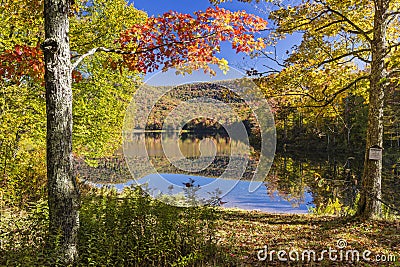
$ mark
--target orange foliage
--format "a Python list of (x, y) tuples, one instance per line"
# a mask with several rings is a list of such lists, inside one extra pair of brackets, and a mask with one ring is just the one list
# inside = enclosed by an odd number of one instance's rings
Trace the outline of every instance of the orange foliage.
[(144, 25), (135, 25), (123, 33), (118, 41), (124, 51), (132, 51), (132, 54), (124, 54), (124, 65), (133, 70), (137, 70), (144, 73), (153, 71), (159, 69), (161, 65), (163, 70), (173, 67), (184, 67), (190, 64), (191, 69), (203, 68), (210, 71), (208, 64), (211, 63), (217, 64), (221, 62), (216, 56), (220, 49), (221, 42), (226, 41), (231, 42), (233, 48), (237, 52), (243, 52), (247, 53), (255, 49), (265, 48), (265, 43), (261, 38), (256, 39), (254, 34), (266, 27), (267, 22), (261, 18), (247, 13), (243, 11), (234, 12), (216, 7), (217, 8), (209, 8), (204, 12), (195, 12), (194, 16), (187, 14), (183, 14), (172, 11), (166, 13), (158, 17), (150, 17)]

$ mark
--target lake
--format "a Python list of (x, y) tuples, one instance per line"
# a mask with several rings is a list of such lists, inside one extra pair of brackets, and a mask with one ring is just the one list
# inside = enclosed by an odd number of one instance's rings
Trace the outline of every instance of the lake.
[[(308, 213), (310, 208), (321, 207), (330, 201), (339, 200), (343, 205), (352, 206), (357, 195), (362, 167), (362, 154), (344, 155), (346, 154), (308, 153), (301, 151), (281, 152), (276, 154), (271, 168), (262, 181), (252, 181), (253, 175), (257, 170), (258, 152), (241, 141), (210, 133), (201, 135), (152, 132), (154, 133), (135, 133), (125, 148), (125, 160), (121, 151), (114, 158), (98, 159), (97, 167), (91, 167), (81, 160), (75, 163), (78, 176), (98, 186), (113, 186), (120, 190), (127, 186), (138, 183), (146, 186), (149, 193), (158, 198), (162, 197), (192, 194), (193, 189), (196, 198), (205, 202), (218, 199), (218, 203), (225, 207), (281, 213)], [(392, 169), (393, 165), (385, 164), (383, 186), (384, 195), (385, 200), (394, 205), (398, 205), (398, 194), (400, 186), (398, 176), (398, 169)], [(146, 153), (136, 153), (141, 150), (141, 145), (145, 146)]]
[[(222, 191), (223, 196), (220, 201), (224, 204), (217, 203), (220, 205), (227, 208), (236, 208), (248, 210), (253, 210), (277, 213), (309, 213), (309, 208), (314, 207), (312, 193), (307, 191), (305, 191), (302, 200), (289, 200), (280, 195), (278, 191), (272, 192), (268, 192), (267, 186), (263, 183), (260, 183), (258, 188), (253, 192), (249, 192), (250, 181), (245, 181), (219, 180), (218, 188)], [(216, 182), (215, 178), (177, 174), (161, 174), (157, 175), (149, 175), (137, 181), (133, 180), (130, 180), (124, 183), (113, 184), (111, 185), (119, 190), (123, 190), (123, 188), (138, 184), (145, 184), (154, 179), (160, 179), (159, 175), (164, 179), (170, 182), (169, 186), (181, 187), (188, 182), (193, 181), (194, 187), (199, 186), (202, 188)], [(171, 193), (176, 194), (180, 191), (166, 188), (156, 188), (155, 196), (161, 193), (156, 189), (160, 189), (165, 193)], [(215, 192), (216, 186), (214, 190), (201, 192), (198, 192), (198, 198), (206, 199), (210, 197), (209, 192)], [(224, 188), (231, 188), (231, 191), (223, 192)], [(98, 188), (106, 184), (97, 184)]]

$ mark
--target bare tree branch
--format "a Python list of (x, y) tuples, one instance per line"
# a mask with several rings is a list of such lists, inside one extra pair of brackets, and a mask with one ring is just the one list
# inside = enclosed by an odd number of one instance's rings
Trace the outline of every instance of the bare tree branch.
[(279, 30), (282, 32), (290, 32), (298, 29), (304, 26), (308, 25), (312, 22), (321, 17), (325, 14), (329, 12), (325, 10), (324, 10), (314, 17), (310, 18), (306, 18), (307, 22), (305, 22), (291, 28), (283, 29)]
[(317, 103), (321, 103), (322, 104), (293, 106), (293, 108), (322, 108), (326, 107), (332, 103), (340, 94), (348, 90), (358, 82), (362, 80), (369, 79), (370, 75), (364, 75), (357, 78), (342, 88), (330, 95), (325, 95), (325, 97), (320, 99), (308, 93), (300, 93), (302, 92), (294, 93), (290, 93), (271, 96), (274, 97), (295, 96), (302, 96), (310, 98), (312, 100)]
[(354, 28), (357, 32), (357, 34), (360, 34), (364, 36), (367, 40), (367, 41), (371, 43), (372, 41), (373, 40), (369, 37), (367, 32), (363, 30), (356, 24), (343, 14), (340, 12), (332, 8), (326, 3), (325, 3), (322, 1), (317, 1), (317, 2), (322, 4), (326, 9), (332, 13), (337, 15)]
[(282, 67), (286, 67), (285, 64), (281, 63), (276, 57), (276, 50), (275, 52), (275, 56), (274, 58), (272, 57), (267, 53), (263, 51), (260, 51), (265, 57), (266, 58), (274, 62), (279, 66)]
[(393, 69), (395, 70), (391, 70), (390, 73), (389, 71), (386, 77), (388, 78), (392, 78), (397, 76), (399, 75), (400, 77), (400, 69)]
[(82, 55), (80, 55), (78, 59), (72, 64), (71, 68), (71, 72), (78, 66), (83, 59), (94, 54), (98, 51), (99, 48), (94, 48), (92, 49), (86, 53)]
[(361, 49), (349, 52), (333, 58), (323, 61), (318, 64), (318, 67), (322, 67), (321, 66), (326, 64), (329, 63), (336, 61), (349, 56), (355, 56), (361, 60), (365, 62), (370, 62), (359, 56), (359, 53), (365, 52), (369, 52), (372, 51), (368, 48), (364, 48), (366, 49)]
[(385, 56), (386, 56), (390, 53), (393, 48), (395, 48), (400, 47), (400, 41), (399, 43), (395, 43), (391, 45), (390, 44), (387, 48), (387, 52), (386, 50)]
[(391, 12), (386, 15), (386, 18), (393, 16), (399, 15), (400, 13), (400, 11), (393, 11), (395, 12)]
[(364, 31), (363, 33), (355, 30), (345, 29), (342, 27), (341, 29), (344, 31), (348, 33), (355, 34), (362, 34), (366, 33), (364, 34), (369, 34), (373, 33), (373, 29), (367, 30), (369, 31)]
[(264, 64), (261, 66), (263, 66), (269, 69), (270, 71), (269, 72), (279, 73), (281, 71), (279, 70), (278, 70), (269, 66), (268, 66)]
[(345, 21), (343, 18), (342, 20), (338, 20), (334, 21), (331, 22), (326, 24), (326, 25), (321, 26), (321, 27), (316, 29), (316, 31), (320, 31), (331, 26), (336, 24), (339, 23), (345, 22)]

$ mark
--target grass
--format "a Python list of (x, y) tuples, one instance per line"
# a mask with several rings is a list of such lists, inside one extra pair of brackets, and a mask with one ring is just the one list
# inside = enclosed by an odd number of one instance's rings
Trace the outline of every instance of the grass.
[[(81, 212), (81, 227), (79, 236), (80, 256), (77, 266), (400, 266), (400, 219), (396, 218), (361, 222), (345, 217), (313, 215), (288, 215), (210, 207), (196, 208), (176, 208), (148, 198), (139, 190), (127, 190), (123, 198), (115, 193), (105, 192), (89, 194), (84, 197)], [(46, 201), (33, 203), (27, 211), (22, 212), (15, 209), (3, 209), (0, 220), (1, 239), (0, 266), (47, 266), (54, 263), (44, 248), (46, 232), (47, 210)], [(344, 240), (348, 244), (341, 250), (357, 250), (361, 253), (366, 250), (371, 251), (370, 259), (380, 255), (397, 257), (395, 262), (366, 262), (361, 258), (359, 262), (339, 261), (329, 261), (327, 253), (323, 261), (310, 262), (301, 260), (302, 250), (315, 250), (318, 259), (323, 250), (336, 249), (338, 240)], [(299, 251), (299, 261), (278, 262), (277, 251)], [(267, 257), (274, 249), (273, 260), (260, 261), (256, 254), (267, 246)]]

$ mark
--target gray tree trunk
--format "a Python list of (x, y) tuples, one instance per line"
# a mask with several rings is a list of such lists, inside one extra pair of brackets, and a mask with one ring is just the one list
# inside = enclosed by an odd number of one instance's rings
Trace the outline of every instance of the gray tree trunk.
[(375, 3), (375, 13), (374, 20), (373, 39), (371, 43), (372, 56), (370, 82), (369, 101), (368, 123), (366, 143), (366, 151), (364, 165), (364, 170), (362, 180), (362, 188), (358, 210), (358, 215), (367, 219), (381, 216), (381, 202), (377, 199), (381, 199), (381, 186), (382, 160), (369, 160), (369, 148), (376, 145), (382, 147), (383, 145), (383, 112), (384, 100), (385, 84), (384, 80), (385, 76), (385, 70), (384, 61), (386, 50), (386, 42), (385, 38), (386, 28), (386, 19), (388, 7), (387, 1), (383, 0), (377, 0)]
[(79, 194), (73, 174), (72, 157), (72, 100), (70, 51), (68, 34), (69, 26), (68, 14), (69, 10), (69, 0), (44, 0), (45, 40), (42, 45), (45, 61), (45, 77), (47, 124), (47, 166), (48, 188), (48, 198), (50, 218), (49, 227), (50, 234), (49, 243), (50, 248), (55, 249), (55, 255), (64, 265), (68, 265), (75, 261), (77, 256), (77, 234), (79, 226)]

